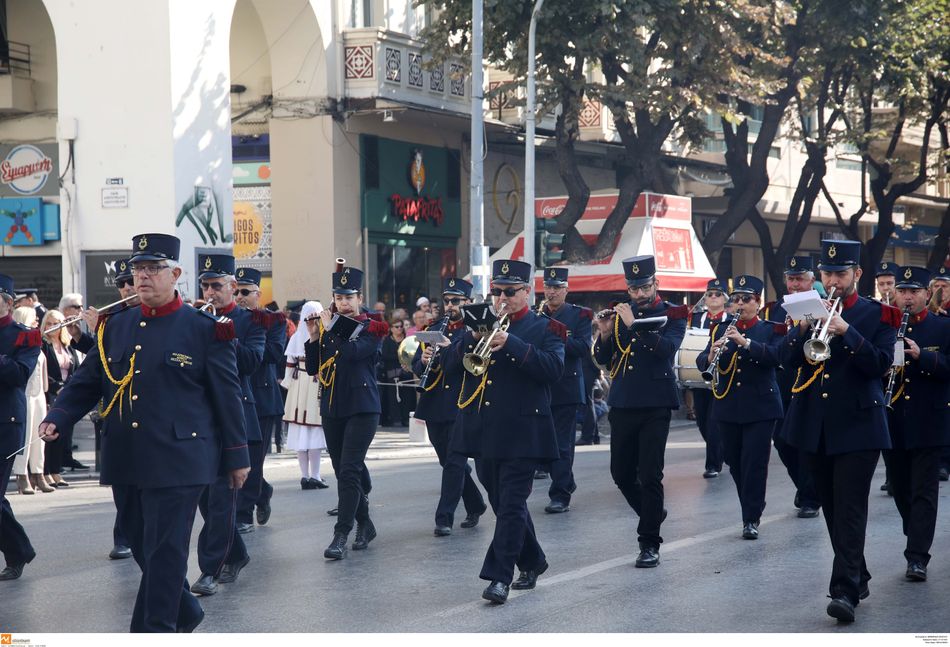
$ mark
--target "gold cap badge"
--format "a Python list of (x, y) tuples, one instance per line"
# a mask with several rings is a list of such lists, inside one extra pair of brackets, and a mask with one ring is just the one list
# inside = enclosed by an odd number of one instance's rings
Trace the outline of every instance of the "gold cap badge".
[(340, 281), (339, 280), (340, 285), (346, 285), (348, 281), (348, 279), (345, 273), (341, 276)]
[(127, 268), (127, 266), (125, 262), (124, 261), (120, 263), (120, 270), (124, 272)]
[(886, 270), (887, 268), (887, 264), (886, 262), (881, 264), (881, 268), (882, 270)]
[(454, 278), (448, 282), (448, 285), (450, 288), (455, 287), (456, 283)]
[(243, 277), (245, 272), (243, 268), (238, 271), (238, 275), (236, 275), (240, 278)]
[(828, 258), (832, 258), (831, 259), (835, 258), (835, 257), (837, 253), (835, 245), (831, 245), (828, 250), (827, 254)]
[(205, 261), (204, 266), (205, 269), (209, 269), (211, 268), (213, 264), (212, 260), (210, 256), (208, 256)]
[(744, 286), (746, 283), (746, 278), (747, 277), (744, 276), (740, 277), (738, 284), (740, 286)]
[(793, 268), (796, 267), (797, 263), (796, 259), (793, 257), (792, 257), (789, 262), (789, 266)]
[(507, 275), (509, 272), (509, 266), (507, 262), (505, 262), (502, 266), (501, 268), (502, 274)]
[(635, 275), (639, 273), (639, 268), (637, 264), (632, 264), (631, 267), (631, 273)]
[(912, 268), (907, 268), (904, 273), (904, 278), (908, 280), (912, 278), (913, 273), (911, 269)]
[(146, 236), (142, 236), (138, 244), (138, 249), (142, 250), (146, 249), (148, 245), (147, 238)]

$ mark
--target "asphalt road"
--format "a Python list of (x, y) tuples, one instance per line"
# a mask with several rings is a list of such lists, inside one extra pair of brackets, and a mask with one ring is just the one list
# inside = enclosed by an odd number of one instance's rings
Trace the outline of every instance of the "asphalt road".
[[(352, 552), (342, 562), (326, 562), (321, 555), (332, 536), (333, 519), (324, 513), (336, 504), (336, 483), (325, 459), (324, 472), (331, 489), (301, 492), (295, 459), (288, 457), (269, 458), (265, 476), (277, 488), (271, 521), (245, 538), (253, 558), (236, 583), (220, 586), (217, 595), (201, 601), (208, 615), (199, 632), (855, 632), (950, 633), (950, 543), (948, 487), (942, 484), (937, 535), (927, 583), (906, 582), (900, 519), (892, 500), (877, 490), (884, 477), (881, 462), (871, 495), (866, 557), (872, 576), (870, 598), (860, 604), (854, 625), (839, 625), (824, 613), (832, 553), (822, 518), (803, 520), (795, 516), (792, 485), (774, 451), (760, 540), (743, 541), (737, 494), (728, 473), (713, 481), (701, 478), (704, 450), (694, 426), (672, 432), (666, 456), (665, 484), (669, 517), (664, 525), (660, 567), (635, 570), (637, 520), (610, 479), (608, 446), (578, 448), (575, 473), (579, 487), (569, 513), (545, 515), (547, 481), (537, 481), (529, 504), (551, 567), (534, 591), (512, 593), (506, 606), (492, 606), (479, 598), (486, 583), (476, 577), (494, 525), (490, 512), (478, 527), (442, 539), (432, 536), (434, 507), (438, 496), (439, 468), (434, 458), (400, 458), (397, 449), (369, 463), (375, 481), (370, 505), (379, 536), (365, 552)], [(6, 632), (125, 632), (128, 625), (140, 575), (133, 560), (109, 561), (114, 511), (109, 490), (86, 480), (54, 493), (10, 497), (14, 510), (30, 534), (38, 555), (19, 581), (0, 583), (0, 628)], [(193, 539), (189, 578), (199, 576), (194, 549), (200, 518)]]

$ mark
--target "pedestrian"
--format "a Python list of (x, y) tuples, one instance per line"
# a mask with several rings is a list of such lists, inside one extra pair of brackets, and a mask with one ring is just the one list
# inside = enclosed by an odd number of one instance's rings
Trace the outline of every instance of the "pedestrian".
[[(45, 492), (56, 491), (43, 480), (44, 443), (39, 441), (38, 432), (39, 425), (45, 416), (47, 410), (46, 395), (48, 384), (45, 355), (41, 352), (38, 356), (36, 365), (27, 383), (25, 391), (27, 407), (26, 411), (25, 450), (14, 458), (13, 473), (16, 477), (18, 492), (25, 495), (35, 494), (35, 489)], [(36, 311), (31, 305), (16, 308), (12, 314), (15, 322), (29, 329), (36, 329), (38, 321)]]
[(282, 385), (287, 391), (283, 419), (288, 425), (287, 448), (296, 451), (301, 475), (300, 485), (302, 490), (325, 489), (329, 487), (321, 477), (321, 455), (326, 446), (325, 434), (321, 423), (318, 378), (307, 374), (305, 343), (310, 337), (309, 327), (317, 328), (317, 317), (323, 308), (319, 301), (308, 301), (303, 305), (300, 315), (306, 324), (299, 327), (291, 338), (285, 351), (286, 362)]
[(416, 331), (425, 330), (429, 322), (428, 313), (422, 310), (417, 310), (413, 313), (412, 320), (412, 325), (407, 329), (405, 335), (414, 335)]
[(222, 473), (228, 474), (234, 490), (241, 488), (249, 470), (240, 382), (238, 377), (233, 322), (216, 320), (211, 314), (185, 306), (175, 287), (183, 272), (178, 263), (180, 240), (166, 234), (144, 234), (133, 237), (131, 262), (141, 305), (112, 315), (97, 330), (102, 350), (89, 358), (63, 390), (40, 429), (40, 436), (49, 441), (58, 437), (58, 428), (72, 425), (102, 400), (103, 433), (100, 483), (112, 486), (122, 528), (143, 571), (129, 629), (134, 632), (192, 632), (205, 617), (200, 605), (189, 589), (186, 575), (192, 526), (201, 492)]
[[(84, 359), (82, 355), (71, 343), (71, 335), (64, 326), (54, 331), (46, 332), (66, 320), (59, 310), (54, 309), (48, 311), (41, 325), (43, 336), (42, 351), (46, 358), (48, 388), (46, 393), (48, 409), (52, 409), (60, 392), (76, 372)], [(72, 438), (73, 425), (63, 424), (56, 439), (48, 442), (45, 448), (44, 475), (48, 483), (55, 488), (67, 487), (69, 483), (62, 478), (63, 467), (67, 465), (67, 457), (72, 454), (68, 449)]]

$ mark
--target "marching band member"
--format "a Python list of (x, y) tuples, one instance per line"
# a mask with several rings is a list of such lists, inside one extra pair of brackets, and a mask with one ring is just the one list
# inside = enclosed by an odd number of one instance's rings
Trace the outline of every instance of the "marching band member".
[[(816, 518), (819, 514), (820, 503), (813, 479), (808, 471), (804, 469), (801, 450), (788, 444), (781, 435), (782, 422), (778, 420), (773, 433), (773, 442), (781, 460), (796, 488), (794, 507), (799, 509), (797, 514), (798, 518)], [(810, 291), (814, 283), (813, 262), (811, 256), (788, 256), (786, 260), (784, 275), (786, 291), (790, 294)], [(777, 378), (784, 411), (788, 411), (795, 379), (795, 372), (791, 370), (778, 370)], [(786, 324), (787, 314), (779, 301), (766, 304), (761, 318), (776, 324)]]
[[(485, 502), (471, 475), (471, 468), (465, 455), (450, 449), (458, 415), (458, 402), (462, 375), (450, 375), (444, 370), (445, 350), (421, 345), (416, 351), (413, 363), (413, 372), (420, 378), (428, 373), (427, 382), (419, 396), (415, 417), (425, 421), (428, 435), (442, 467), (440, 498), (436, 509), (434, 535), (438, 537), (451, 535), (455, 515), (460, 498), (463, 502), (467, 517), (460, 524), (462, 528), (473, 528), (487, 509)], [(450, 277), (443, 280), (443, 302), (447, 319), (443, 333), (451, 341), (463, 335), (465, 331), (461, 307), (471, 302), (472, 284), (458, 277)], [(428, 328), (437, 330), (442, 325), (438, 323)]]
[[(388, 333), (388, 325), (370, 318), (361, 312), (363, 271), (352, 267), (341, 267), (332, 275), (333, 307), (319, 312), (320, 325), (310, 331), (310, 341), (305, 344), (307, 374), (318, 376), (321, 386), (320, 407), (323, 427), (332, 464), (338, 480), (338, 517), (334, 529), (334, 537), (324, 553), (326, 559), (339, 560), (345, 558), (347, 539), (355, 520), (357, 527), (353, 550), (365, 550), (378, 533), (369, 516), (368, 494), (364, 486), (368, 473), (364, 477), (366, 453), (375, 435), (381, 411), (375, 368), (380, 353), (381, 341)], [(353, 324), (352, 337), (343, 330), (348, 323)]]
[[(497, 604), (504, 604), (510, 589), (533, 589), (539, 576), (549, 567), (538, 541), (527, 505), (536, 469), (558, 458), (557, 440), (551, 414), (550, 387), (559, 380), (564, 368), (564, 343), (566, 331), (562, 323), (538, 315), (528, 307), (529, 283), (533, 277), (533, 268), (526, 263), (513, 260), (495, 260), (492, 269), (491, 292), (496, 313), (500, 308), (509, 323), (507, 329), (496, 330), (491, 338), (488, 364), (480, 378), (467, 372), (462, 376), (464, 355), (473, 351), (481, 336), (470, 331), (457, 337), (446, 352), (445, 369), (451, 380), (462, 380), (458, 403), (460, 409), (451, 448), (476, 459), (476, 470), (496, 517), (494, 535), (483, 562), (480, 578), (491, 582), (481, 597)], [(520, 569), (519, 579), (512, 584), (515, 565)]]
[(891, 262), (882, 262), (877, 267), (875, 273), (875, 283), (877, 292), (880, 296), (880, 300), (888, 305), (894, 305), (896, 297), (896, 276), (899, 269), (898, 264)]
[(697, 366), (703, 371), (714, 371), (712, 414), (718, 425), (722, 440), (725, 458), (738, 491), (743, 521), (742, 538), (750, 540), (758, 539), (760, 518), (765, 506), (766, 484), (771, 447), (772, 433), (776, 421), (782, 417), (783, 410), (775, 373), (779, 362), (780, 348), (786, 329), (784, 324), (776, 324), (759, 319), (760, 298), (764, 286), (761, 280), (752, 276), (734, 277), (731, 299), (738, 307), (738, 321), (729, 325), (720, 322), (713, 327), (706, 349), (697, 358)]
[[(710, 390), (703, 388), (690, 389), (693, 397), (697, 426), (706, 445), (705, 469), (703, 475), (705, 479), (717, 478), (722, 470), (723, 458), (721, 437), (717, 423), (710, 415), (710, 408), (714, 399)], [(690, 328), (710, 329), (723, 321), (725, 316), (725, 307), (728, 300), (723, 282), (719, 278), (709, 281), (704, 295), (705, 311), (691, 314)]]
[[(659, 564), (660, 527), (665, 517), (662, 479), (665, 450), (672, 410), (679, 407), (673, 359), (684, 338), (689, 310), (687, 306), (674, 306), (658, 296), (659, 281), (655, 278), (655, 260), (653, 256), (637, 256), (622, 261), (631, 301), (614, 306), (615, 316), (598, 320), (598, 333), (593, 352), (598, 364), (610, 367), (612, 382), (608, 399), (611, 434), (611, 476), (626, 500), (640, 518), (638, 529), (639, 554), (634, 565), (641, 568), (655, 567)], [(634, 324), (638, 318), (666, 316), (667, 322), (657, 330), (637, 330)]]
[(828, 334), (829, 357), (823, 361), (805, 356), (806, 343), (812, 335), (810, 322), (804, 321), (790, 330), (783, 345), (782, 365), (797, 376), (782, 431), (783, 438), (803, 451), (804, 467), (813, 474), (835, 556), (829, 586), (831, 599), (826, 612), (840, 621), (853, 622), (855, 605), (869, 594), (868, 583), (870, 577), (864, 558), (869, 488), (881, 450), (890, 448), (881, 378), (891, 365), (900, 313), (898, 309), (858, 296), (856, 289), (863, 270), (859, 267), (861, 244), (855, 241), (823, 240), (819, 268), (825, 291), (835, 290), (833, 297), (840, 307), (822, 327)]
[(24, 445), (26, 438), (26, 386), (36, 366), (42, 343), (39, 329), (29, 329), (14, 321), (12, 315), (15, 294), (13, 278), (0, 273), (0, 386), (0, 451), (0, 530), (0, 551), (4, 556), (6, 565), (0, 573), (0, 581), (17, 579), (21, 576), (24, 566), (32, 561), (36, 554), (25, 531), (16, 519), (5, 495), (15, 458), (11, 454)]
[(550, 466), (551, 483), (549, 491), (550, 504), (544, 508), (546, 513), (561, 513), (569, 510), (571, 497), (576, 488), (573, 469), (578, 408), (586, 403), (586, 391), (583, 372), (582, 359), (590, 357), (593, 313), (590, 309), (565, 302), (568, 292), (568, 267), (549, 267), (544, 269), (544, 290), (545, 304), (541, 313), (563, 324), (566, 329), (565, 354), (565, 367), (561, 379), (551, 386), (551, 403), (560, 456)]
[(888, 471), (894, 499), (903, 522), (903, 531), (907, 539), (904, 555), (907, 561), (906, 578), (913, 581), (925, 581), (935, 531), (938, 505), (940, 457), (944, 447), (950, 446), (950, 321), (928, 314), (927, 304), (930, 297), (928, 290), (929, 271), (918, 267), (901, 267), (898, 272), (896, 305), (908, 315), (903, 366), (895, 367), (893, 393), (889, 415), (889, 429), (893, 448), (884, 452), (889, 456)]
[(240, 383), (237, 372), (233, 324), (186, 306), (174, 288), (182, 272), (178, 264), (180, 240), (165, 234), (145, 234), (134, 237), (131, 264), (142, 306), (117, 313), (97, 327), (97, 353), (91, 353), (55, 401), (39, 431), (47, 441), (57, 438), (57, 428), (74, 424), (102, 399), (103, 434), (101, 484), (112, 486), (121, 526), (143, 573), (129, 629), (134, 632), (191, 632), (205, 616), (187, 584), (186, 572), (193, 521), (201, 493), (217, 479), (219, 472), (228, 474), (231, 488), (240, 489), (249, 470)]

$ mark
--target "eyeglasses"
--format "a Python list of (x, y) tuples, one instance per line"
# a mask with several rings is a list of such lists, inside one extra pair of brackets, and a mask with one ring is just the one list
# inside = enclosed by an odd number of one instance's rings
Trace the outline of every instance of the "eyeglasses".
[(497, 297), (503, 294), (507, 297), (512, 297), (525, 288), (523, 287), (510, 287), (505, 289), (497, 288), (491, 288), (490, 292), (492, 295)]
[(647, 293), (652, 290), (656, 283), (650, 283), (642, 286), (632, 287), (628, 287), (629, 292), (634, 293), (634, 294), (640, 292)]
[(715, 290), (711, 290), (713, 291), (707, 291), (704, 295), (708, 298), (718, 297), (722, 297), (724, 293), (721, 291)]
[(115, 286), (120, 289), (124, 288), (124, 287), (133, 285), (133, 279), (121, 279), (115, 281)]
[(141, 274), (143, 273), (149, 276), (154, 276), (164, 270), (169, 268), (169, 265), (152, 264), (140, 265), (132, 265), (131, 270), (133, 274)]
[[(238, 295), (246, 297), (259, 292), (259, 290), (255, 289), (247, 289), (244, 288), (235, 290), (235, 295)], [(216, 290), (219, 288), (215, 288)]]
[(735, 295), (730, 298), (731, 302), (736, 304), (740, 303), (747, 304), (756, 298), (752, 295)]
[(224, 287), (224, 283), (218, 282), (201, 282), (200, 285), (202, 290), (206, 290), (211, 289), (215, 291), (220, 291)]
[(465, 299), (461, 297), (456, 297), (452, 298), (448, 297), (444, 297), (442, 302), (446, 305), (458, 305), (462, 303)]
[(390, 327), (394, 328), (398, 328), (400, 329), (404, 327), (404, 324), (394, 324)]

